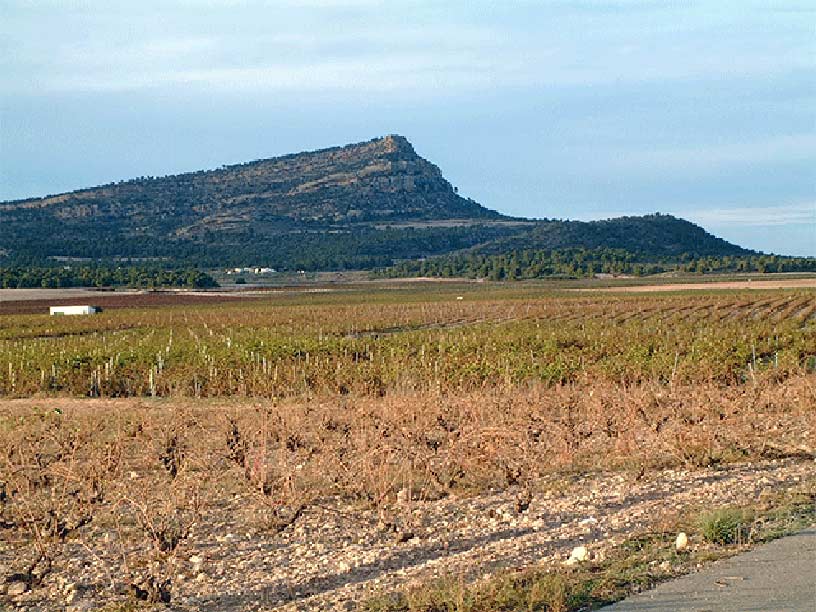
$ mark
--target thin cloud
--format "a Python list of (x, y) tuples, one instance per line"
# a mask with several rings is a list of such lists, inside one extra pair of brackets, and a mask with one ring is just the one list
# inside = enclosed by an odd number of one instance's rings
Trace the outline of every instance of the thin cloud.
[[(374, 0), (320, 0), (275, 2), (211, 0), (192, 9), (193, 3), (171, 3), (160, 12), (149, 6), (122, 3), (116, 11), (102, 4), (93, 12), (87, 3), (49, 10), (45, 18), (35, 19), (23, 9), (10, 10), (0, 32), (13, 52), (0, 59), (0, 85), (6, 92), (101, 91), (145, 89), (206, 81), (210, 87), (265, 91), (346, 89), (329, 67), (338, 60), (356, 77), (349, 82), (359, 92), (401, 89), (407, 92), (444, 83), (444, 92), (469, 92), (487, 87), (541, 88), (728, 78), (773, 74), (816, 65), (809, 39), (764, 23), (761, 10), (738, 16), (739, 28), (734, 28), (734, 16), (711, 11), (679, 11), (668, 8), (634, 17), (627, 11), (602, 11), (600, 7), (644, 7), (642, 2), (589, 2), (573, 8), (567, 3), (552, 3), (547, 10), (528, 8), (521, 12), (531, 18), (509, 17), (514, 11), (500, 5), (443, 7), (427, 2), (414, 2), (384, 11)], [(435, 75), (428, 77), (426, 65), (435, 60)], [(589, 39), (579, 34), (590, 26), (595, 35)], [(758, 35), (765, 35), (765, 45), (754, 44)], [(55, 45), (42, 45), (43, 40), (57, 41)], [(727, 28), (728, 36), (716, 35)]]
[[(816, 239), (816, 201), (778, 205), (749, 207), (741, 206), (726, 206), (701, 208), (697, 207), (666, 210), (661, 211), (696, 223), (705, 227), (744, 227), (798, 225), (814, 225), (814, 239)], [(586, 221), (607, 219), (635, 214), (646, 214), (623, 210), (591, 211), (575, 216), (576, 220)]]
[(362, 88), (374, 92), (386, 92), (426, 87), (439, 88), (458, 86), (488, 86), (492, 83), (490, 70), (473, 71), (467, 62), (452, 57), (442, 61), (430, 54), (405, 54), (384, 59), (372, 56), (364, 63), (355, 60), (281, 64), (253, 67), (192, 68), (157, 72), (149, 71), (136, 72), (114, 76), (68, 76), (52, 80), (52, 86), (60, 92), (78, 87), (87, 91), (114, 91), (177, 85), (204, 85), (208, 87), (234, 90), (315, 92), (324, 90), (335, 91), (356, 91)]
[(723, 167), (762, 164), (773, 162), (790, 162), (816, 160), (816, 133), (802, 133), (771, 136), (760, 139), (722, 143), (707, 143), (694, 146), (663, 148), (646, 147), (619, 149), (593, 147), (594, 152), (605, 160), (605, 171), (619, 175), (623, 173), (641, 175), (670, 174), (674, 176), (687, 175), (702, 176), (720, 172)]
[(679, 211), (678, 215), (706, 226), (718, 227), (727, 226), (740, 226), (744, 227), (759, 226), (809, 225), (813, 226), (815, 240), (816, 238), (816, 201), (786, 205), (758, 207), (734, 207)]

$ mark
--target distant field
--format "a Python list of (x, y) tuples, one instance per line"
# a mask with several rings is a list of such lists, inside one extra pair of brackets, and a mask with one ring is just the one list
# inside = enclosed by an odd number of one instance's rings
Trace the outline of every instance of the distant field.
[[(95, 289), (79, 288), (51, 289), (39, 288), (27, 289), (0, 289), (0, 302), (11, 302), (37, 300), (66, 299), (71, 299), (81, 297), (86, 297), (91, 298), (105, 294)], [(131, 295), (141, 293), (137, 291), (120, 291), (121, 295), (129, 294)]]
[[(0, 297), (0, 315), (29, 314), (48, 314), (50, 305), (90, 304), (100, 306), (104, 309), (139, 308), (151, 308), (160, 306), (210, 304), (232, 301), (243, 299), (240, 295), (162, 292), (98, 292), (67, 289), (65, 290), (42, 290), (50, 293), (43, 296), (33, 293), (21, 297), (11, 294)], [(27, 290), (0, 290), (1, 291), (25, 291)]]
[(687, 282), (683, 283), (668, 283), (662, 284), (604, 287), (582, 290), (641, 292), (701, 290), (712, 290), (721, 289), (725, 290), (738, 289), (780, 289), (803, 288), (816, 289), (816, 278), (787, 278), (783, 277), (774, 280), (766, 279), (731, 281), (714, 281), (702, 283)]
[[(112, 309), (95, 316), (50, 318), (46, 315), (3, 316), (0, 328), (0, 393), (8, 395), (53, 394), (117, 396), (293, 396), (330, 393), (382, 394), (394, 391), (441, 389), (453, 392), (485, 387), (506, 387), (539, 380), (550, 384), (592, 379), (624, 382), (686, 380), (742, 381), (769, 370), (785, 375), (809, 369), (816, 353), (816, 301), (813, 290), (738, 290), (657, 294), (631, 296), (551, 291), (540, 285), (432, 284), (414, 285), (352, 286), (340, 291), (276, 291), (243, 299), (234, 294), (101, 294), (93, 302)], [(29, 309), (38, 302), (19, 302)]]

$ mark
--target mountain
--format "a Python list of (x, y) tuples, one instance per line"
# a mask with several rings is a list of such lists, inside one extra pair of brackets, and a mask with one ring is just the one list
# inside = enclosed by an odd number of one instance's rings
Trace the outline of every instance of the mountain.
[(437, 166), (419, 156), (405, 137), (390, 135), (367, 142), (261, 160), (204, 171), (164, 177), (144, 177), (56, 195), (0, 203), (0, 260), (7, 262), (40, 263), (68, 258), (160, 260), (166, 263), (216, 267), (226, 265), (263, 265), (283, 269), (331, 269), (384, 267), (398, 260), (428, 257), (468, 249), (491, 253), (514, 249), (596, 245), (676, 253), (733, 254), (746, 251), (710, 235), (691, 223), (668, 216), (630, 217), (603, 222), (532, 221), (504, 216), (458, 194)]
[(402, 258), (452, 251), (506, 234), (518, 223), (459, 195), (436, 166), (419, 156), (404, 137), (392, 135), (362, 143), (262, 160), (211, 170), (157, 178), (147, 177), (67, 193), (0, 204), (0, 249), (16, 257), (171, 258), (207, 265), (263, 263), (277, 267), (349, 267), (385, 264), (393, 257)]

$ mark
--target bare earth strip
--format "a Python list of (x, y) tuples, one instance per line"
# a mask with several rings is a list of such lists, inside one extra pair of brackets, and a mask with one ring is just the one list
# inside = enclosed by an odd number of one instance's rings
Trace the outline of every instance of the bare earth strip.
[(692, 283), (657, 284), (653, 285), (626, 286), (574, 289), (578, 291), (605, 292), (654, 292), (691, 290), (768, 289), (816, 289), (816, 278), (800, 279), (759, 280)]
[(121, 291), (111, 292), (82, 289), (0, 289), (0, 315), (10, 314), (48, 314), (50, 306), (61, 305), (91, 304), (107, 309), (134, 308), (148, 308), (162, 306), (176, 306), (219, 303), (245, 299), (258, 299), (258, 295), (244, 296), (238, 292), (228, 293), (216, 293), (181, 291)]
[[(255, 591), (255, 596), (268, 603), (265, 609), (300, 610), (326, 610), (349, 609), (373, 590), (426, 582), (434, 577), (451, 575), (474, 579), (502, 568), (564, 562), (574, 546), (587, 545), (595, 556), (602, 556), (610, 546), (640, 531), (657, 528), (662, 516), (690, 506), (710, 507), (752, 501), (762, 490), (794, 485), (810, 473), (813, 462), (768, 462), (756, 465), (733, 466), (721, 470), (679, 471), (668, 470), (657, 474), (644, 483), (634, 483), (630, 477), (618, 473), (580, 477), (564, 490), (547, 492), (535, 499), (528, 510), (520, 515), (514, 513), (514, 491), (466, 500), (449, 500), (419, 504), (412, 509), (428, 527), (421, 537), (402, 545), (392, 543), (341, 547), (329, 552), (332, 559), (318, 558), (290, 572), (284, 582)], [(233, 599), (227, 596), (214, 601), (202, 598), (199, 603), (216, 610), (223, 603), (245, 604), (252, 600), (243, 595)], [(285, 605), (278, 597), (286, 583), (296, 594), (293, 601)], [(315, 562), (317, 568), (329, 568), (330, 575), (320, 574), (304, 581), (315, 570), (308, 566)], [(296, 557), (289, 547), (278, 558), (281, 563)]]
[[(28, 288), (24, 289), (0, 289), (0, 302), (9, 302), (39, 300), (49, 300), (72, 299), (82, 297), (90, 300), (96, 297), (103, 296), (109, 293), (87, 288), (72, 288), (56, 289), (34, 288)], [(119, 291), (116, 295), (134, 295), (143, 292), (137, 291)]]

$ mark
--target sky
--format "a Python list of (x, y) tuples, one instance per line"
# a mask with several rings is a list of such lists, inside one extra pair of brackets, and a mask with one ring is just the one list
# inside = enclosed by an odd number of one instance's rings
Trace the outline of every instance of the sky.
[(439, 1), (317, 0), (142, 0), (136, 1), (0, 0), (0, 200), (44, 195), (145, 175), (164, 175), (360, 141), (391, 133), (407, 136), (419, 154), (437, 164), (460, 193), (504, 214), (541, 218), (595, 219), (660, 211), (684, 217), (733, 242), (765, 252), (816, 257), (816, 5), (810, 0), (769, 1), (665, 0), (453, 0)]

